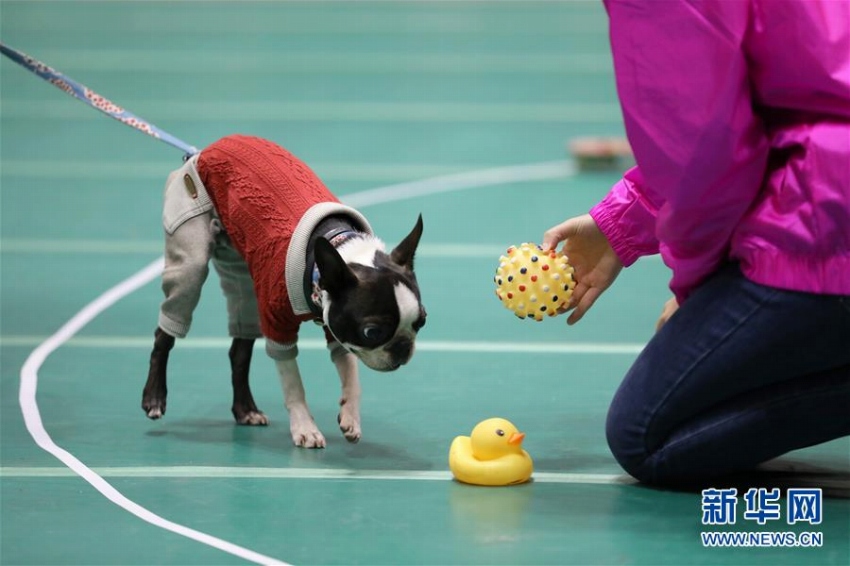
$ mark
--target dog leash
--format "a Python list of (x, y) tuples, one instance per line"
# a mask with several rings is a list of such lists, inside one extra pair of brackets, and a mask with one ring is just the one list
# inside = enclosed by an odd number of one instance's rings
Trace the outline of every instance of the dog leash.
[(184, 152), (184, 161), (196, 154), (199, 150), (115, 104), (87, 87), (41, 62), (5, 44), (0, 41), (0, 51), (9, 58), (71, 96), (93, 108), (117, 120), (154, 138), (162, 141)]

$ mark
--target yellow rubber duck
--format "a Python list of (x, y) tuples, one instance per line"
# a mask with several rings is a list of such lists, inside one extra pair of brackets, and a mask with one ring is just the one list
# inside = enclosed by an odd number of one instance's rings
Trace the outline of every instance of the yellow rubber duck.
[(501, 486), (523, 483), (529, 480), (533, 471), (532, 457), (520, 446), (526, 434), (520, 432), (511, 422), (501, 418), (490, 418), (476, 425), (470, 436), (459, 436), (454, 439), (450, 447), (449, 458), (449, 466), (456, 480), (466, 483), (489, 486)]

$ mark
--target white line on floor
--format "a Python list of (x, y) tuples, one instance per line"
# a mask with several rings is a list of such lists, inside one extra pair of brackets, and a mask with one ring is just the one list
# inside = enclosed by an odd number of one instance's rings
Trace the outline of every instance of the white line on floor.
[(416, 197), (505, 184), (515, 182), (528, 182), (568, 177), (577, 174), (577, 165), (572, 161), (558, 161), (501, 167), (444, 175), (425, 180), (401, 183), (342, 196), (341, 200), (352, 207), (360, 207), (410, 199)]
[(61, 68), (68, 73), (86, 73), (96, 71), (128, 72), (128, 64), (134, 73), (154, 72), (161, 73), (181, 73), (184, 77), (215, 73), (230, 76), (235, 74), (278, 73), (317, 75), (332, 73), (346, 75), (392, 75), (473, 74), (477, 76), (509, 73), (513, 75), (555, 75), (568, 78), (578, 74), (607, 78), (613, 73), (611, 55), (602, 50), (590, 53), (574, 53), (566, 52), (555, 54), (528, 52), (504, 52), (496, 54), (479, 52), (468, 53), (454, 52), (432, 53), (383, 52), (331, 51), (302, 52), (295, 56), (271, 56), (268, 52), (220, 51), (213, 56), (199, 57), (196, 53), (184, 50), (148, 49), (84, 49), (67, 47), (59, 51), (48, 49), (39, 52), (39, 58), (48, 61), (62, 61)]
[[(265, 123), (290, 122), (419, 123), (467, 123), (592, 124), (619, 125), (622, 121), (622, 114), (616, 102), (598, 102), (579, 104), (541, 103), (534, 104), (434, 102), (361, 102), (339, 101), (300, 102), (273, 100), (256, 100), (208, 101), (164, 99), (158, 103), (158, 120), (164, 121), (189, 120), (197, 122), (220, 122), (222, 114), (234, 122), (260, 121)], [(92, 122), (103, 119), (95, 113), (84, 112), (59, 100), (35, 100), (20, 98), (8, 98), (3, 101), (4, 119), (60, 120)], [(129, 99), (125, 103), (127, 108), (145, 107), (144, 100)]]
[[(576, 355), (580, 354), (635, 355), (641, 352), (645, 345), (638, 343), (596, 343), (592, 342), (554, 343), (530, 343), (467, 341), (441, 341), (417, 340), (417, 352), (467, 353)], [(62, 347), (95, 348), (139, 348), (148, 349), (152, 347), (152, 336), (114, 336), (96, 335), (94, 336), (77, 336), (64, 343)], [(232, 341), (225, 337), (189, 337), (179, 342), (179, 349), (227, 349)], [(31, 335), (0, 335), (0, 347), (32, 347), (44, 342), (48, 337)], [(327, 342), (319, 339), (299, 339), (299, 350), (324, 350)], [(259, 339), (255, 348), (262, 349), (264, 341)]]
[[(176, 161), (165, 159), (159, 160), (135, 161), (126, 163), (98, 160), (8, 158), (3, 160), (3, 176), (31, 179), (61, 179), (110, 180), (131, 178), (155, 181), (157, 185), (164, 185), (167, 175), (174, 167)], [(342, 162), (311, 162), (310, 166), (325, 183), (332, 181), (383, 183), (398, 182), (411, 179), (420, 179), (476, 170), (482, 170), (496, 165), (478, 164), (460, 164), (450, 165), (415, 163), (364, 163)], [(29, 187), (28, 190), (39, 190), (39, 187)], [(52, 190), (52, 185), (44, 190)]]
[[(97, 467), (91, 469), (103, 477), (122, 478), (156, 478), (251, 479), (316, 480), (339, 479), (364, 480), (430, 481), (450, 481), (453, 475), (448, 471), (386, 470), (329, 469), (317, 468), (214, 467), (210, 466), (143, 466), (141, 467)], [(626, 484), (635, 483), (634, 479), (626, 475), (618, 474), (535, 472), (533, 476), (534, 483), (593, 484)], [(78, 476), (72, 470), (62, 467), (0, 467), (0, 477), (9, 478), (71, 477)]]
[[(81, 239), (43, 239), (5, 238), (0, 240), (0, 253), (27, 253), (126, 254), (161, 254), (164, 249), (164, 242), (160, 240), (103, 240)], [(506, 246), (497, 244), (434, 244), (422, 243), (417, 249), (416, 255), (417, 259), (426, 258), (448, 259), (457, 258), (485, 258), (496, 262), (501, 254), (505, 253)]]
[[(307, 35), (377, 36), (382, 35), (397, 36), (460, 35), (464, 37), (501, 37), (512, 38), (525, 36), (567, 38), (577, 35), (598, 35), (604, 32), (606, 24), (603, 15), (593, 13), (547, 14), (531, 11), (525, 13), (533, 24), (518, 25), (515, 18), (500, 16), (498, 11), (528, 4), (527, 0), (489, 2), (486, 11), (474, 17), (456, 17), (453, 10), (444, 14), (435, 12), (418, 17), (401, 17), (395, 14), (388, 15), (374, 10), (341, 11), (337, 15), (323, 10), (320, 18), (315, 12), (286, 12), (287, 17), (246, 18), (217, 8), (205, 14), (203, 26), (188, 26), (179, 18), (169, 17), (170, 12), (160, 13), (140, 11), (134, 15), (132, 23), (135, 29), (155, 30), (159, 33), (178, 33), (182, 36), (197, 34), (213, 37), (217, 34), (227, 34), (234, 38), (245, 36), (253, 39), (260, 34), (272, 34), (283, 37)], [(66, 32), (71, 24), (76, 33), (104, 31), (98, 18), (77, 18), (69, 22), (62, 18), (25, 17), (16, 22), (16, 31)], [(95, 51), (70, 48), (63, 50), (46, 50), (38, 55), (49, 61), (68, 59), (81, 67), (86, 61), (77, 53)], [(126, 69), (134, 51), (127, 50), (123, 54), (122, 70)], [(163, 52), (164, 56), (193, 54), (184, 50)], [(262, 52), (246, 52), (246, 58), (262, 56)], [(263, 2), (280, 4), (282, 0), (254, 0)], [(486, 51), (477, 51), (473, 55), (492, 56)], [(234, 17), (239, 21), (243, 25), (234, 25)], [(346, 54), (346, 49), (332, 53)], [(214, 55), (219, 55), (224, 50), (217, 50)], [(358, 25), (352, 25), (353, 17)], [(298, 57), (306, 53), (298, 51)], [(117, 3), (125, 0), (110, 0)]]

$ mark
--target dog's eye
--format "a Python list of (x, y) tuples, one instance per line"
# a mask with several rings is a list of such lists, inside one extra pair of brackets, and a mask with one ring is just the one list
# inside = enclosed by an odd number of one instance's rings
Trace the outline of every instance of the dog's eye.
[(387, 333), (385, 327), (376, 325), (368, 325), (363, 327), (362, 331), (363, 335), (369, 342), (373, 342), (377, 343), (385, 341), (387, 337)]

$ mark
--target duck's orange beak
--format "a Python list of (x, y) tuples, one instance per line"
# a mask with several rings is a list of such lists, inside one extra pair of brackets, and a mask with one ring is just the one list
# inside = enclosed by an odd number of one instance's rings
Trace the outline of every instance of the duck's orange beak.
[(520, 445), (525, 437), (525, 433), (518, 432), (512, 434), (508, 441), (509, 445)]

